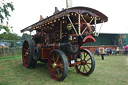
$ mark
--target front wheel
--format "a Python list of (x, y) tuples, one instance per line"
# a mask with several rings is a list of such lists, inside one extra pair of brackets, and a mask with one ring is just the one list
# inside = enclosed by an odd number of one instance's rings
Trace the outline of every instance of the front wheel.
[(62, 81), (66, 78), (68, 70), (68, 61), (66, 56), (63, 51), (59, 50), (53, 50), (50, 54), (48, 61), (48, 64), (49, 72), (51, 76), (54, 80)]
[(85, 49), (86, 50), (82, 49), (78, 55), (76, 59), (76, 62), (80, 62), (80, 64), (76, 65), (75, 68), (77, 72), (78, 73), (82, 75), (89, 75), (94, 71), (95, 65), (95, 61), (93, 56), (91, 52), (90, 51)]

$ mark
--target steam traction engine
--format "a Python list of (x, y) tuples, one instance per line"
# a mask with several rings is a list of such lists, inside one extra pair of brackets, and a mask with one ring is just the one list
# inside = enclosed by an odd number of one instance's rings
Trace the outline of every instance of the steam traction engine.
[(96, 24), (107, 22), (108, 18), (105, 15), (98, 11), (94, 9), (85, 7), (73, 7), (71, 8), (62, 10), (49, 17), (40, 21), (28, 27), (24, 28), (21, 32), (30, 31), (30, 34), (33, 30), (37, 30), (39, 29), (41, 30), (41, 34), (38, 42), (33, 39), (28, 39), (24, 41), (22, 50), (22, 54), (23, 66), (27, 68), (34, 67), (37, 63), (37, 61), (40, 61), (48, 63), (48, 66), (49, 72), (52, 78), (56, 80), (61, 81), (65, 79), (67, 75), (68, 71), (68, 66), (71, 67), (75, 67), (75, 68), (77, 72), (78, 73), (82, 75), (90, 75), (94, 70), (95, 66), (95, 62), (94, 58), (92, 54), (89, 50), (83, 49), (80, 47), (85, 43), (92, 42), (96, 42), (95, 38), (93, 37), (97, 35), (96, 30)]

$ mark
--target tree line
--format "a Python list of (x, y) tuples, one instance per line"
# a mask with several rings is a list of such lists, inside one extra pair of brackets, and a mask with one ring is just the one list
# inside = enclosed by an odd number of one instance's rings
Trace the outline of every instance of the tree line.
[(0, 34), (0, 40), (25, 40), (29, 38), (31, 38), (31, 36), (29, 34), (25, 33), (21, 36), (19, 36), (15, 33), (9, 33), (3, 32), (5, 33)]

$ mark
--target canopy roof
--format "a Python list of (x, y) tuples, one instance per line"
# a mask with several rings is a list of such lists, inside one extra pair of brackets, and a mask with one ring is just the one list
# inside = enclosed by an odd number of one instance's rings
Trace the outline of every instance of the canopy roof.
[[(23, 32), (28, 31), (32, 31), (32, 30), (40, 28), (50, 24), (54, 23), (58, 20), (62, 20), (63, 19), (63, 21), (66, 20), (62, 18), (66, 17), (67, 17), (67, 15), (72, 13), (72, 17), (73, 16), (80, 14), (83, 15), (84, 18), (85, 16), (88, 22), (92, 17), (96, 17), (97, 19), (97, 20), (96, 24), (104, 22), (107, 22), (108, 21), (108, 17), (102, 13), (94, 9), (86, 7), (74, 7), (66, 9), (65, 9), (56, 13), (51, 16), (44, 19), (40, 21), (25, 28), (20, 31)], [(94, 20), (93, 20), (91, 24), (94, 24)]]

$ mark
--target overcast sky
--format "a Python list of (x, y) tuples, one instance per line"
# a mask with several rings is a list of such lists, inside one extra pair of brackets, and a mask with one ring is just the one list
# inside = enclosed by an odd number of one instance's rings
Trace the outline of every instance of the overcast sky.
[[(66, 8), (66, 0), (11, 0), (13, 3), (15, 8), (14, 12), (11, 13), (11, 17), (9, 19), (9, 23), (12, 27), (13, 25), (13, 31), (19, 35), (23, 35), (20, 32), (20, 30), (26, 27), (39, 21), (40, 15), (42, 15), (45, 19), (47, 15), (48, 16), (51, 16), (53, 14), (55, 7), (58, 7), (59, 10), (62, 10), (62, 8)], [(127, 12), (128, 6), (128, 0), (72, 0), (72, 5), (73, 7), (77, 6), (81, 6), (88, 7), (95, 9), (103, 13), (107, 16), (108, 16), (108, 22), (104, 23), (102, 27), (101, 32), (112, 33), (128, 33), (128, 10)]]

